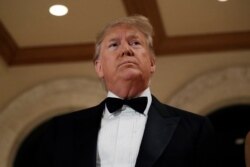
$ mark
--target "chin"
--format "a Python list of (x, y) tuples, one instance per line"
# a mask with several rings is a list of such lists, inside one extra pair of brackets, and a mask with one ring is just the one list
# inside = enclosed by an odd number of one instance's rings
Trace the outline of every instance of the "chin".
[(137, 79), (142, 78), (142, 73), (137, 71), (135, 72), (128, 72), (124, 73), (122, 77), (125, 79), (129, 80), (133, 79)]

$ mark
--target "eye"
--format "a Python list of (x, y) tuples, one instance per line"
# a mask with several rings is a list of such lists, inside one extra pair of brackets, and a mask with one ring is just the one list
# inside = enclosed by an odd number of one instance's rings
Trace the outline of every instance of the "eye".
[(139, 42), (140, 41), (134, 40), (130, 42), (130, 45), (133, 46), (141, 45), (141, 43)]
[(116, 42), (112, 42), (114, 43), (111, 43), (107, 46), (110, 48), (117, 47), (118, 45), (118, 43)]

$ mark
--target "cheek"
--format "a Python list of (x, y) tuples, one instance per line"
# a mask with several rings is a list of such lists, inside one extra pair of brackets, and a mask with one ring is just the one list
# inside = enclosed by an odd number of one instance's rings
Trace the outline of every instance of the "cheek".
[(155, 62), (153, 60), (149, 59), (145, 60), (143, 64), (142, 63), (144, 70), (145, 68), (145, 72), (146, 71), (149, 73), (154, 73), (155, 71)]
[(111, 74), (112, 76), (113, 71), (117, 70), (115, 69), (116, 65), (115, 67), (115, 61), (110, 57), (103, 57), (102, 68), (103, 74), (105, 75), (109, 75)]

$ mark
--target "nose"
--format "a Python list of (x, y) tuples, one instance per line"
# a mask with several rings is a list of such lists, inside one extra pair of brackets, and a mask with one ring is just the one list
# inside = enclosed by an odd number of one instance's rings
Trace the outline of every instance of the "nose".
[(125, 44), (122, 49), (122, 56), (133, 56), (134, 54), (131, 48), (129, 48), (131, 47), (127, 45), (129, 44)]
[(122, 52), (122, 56), (133, 56), (133, 51), (131, 49), (127, 49)]

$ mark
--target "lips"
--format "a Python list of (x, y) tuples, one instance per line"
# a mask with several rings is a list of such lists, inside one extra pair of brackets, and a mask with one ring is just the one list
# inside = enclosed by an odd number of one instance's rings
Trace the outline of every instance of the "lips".
[(129, 60), (125, 60), (127, 61), (123, 61), (123, 62), (119, 64), (119, 66), (132, 64), (133, 65), (137, 65), (137, 63), (133, 61)]

